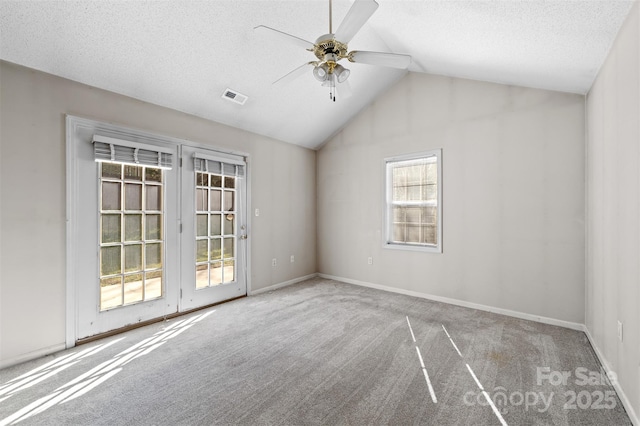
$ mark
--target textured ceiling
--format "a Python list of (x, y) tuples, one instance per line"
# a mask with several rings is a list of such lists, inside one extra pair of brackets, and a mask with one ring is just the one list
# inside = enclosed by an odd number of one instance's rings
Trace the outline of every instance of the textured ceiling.
[[(313, 54), (293, 45), (262, 37), (252, 29), (259, 25), (269, 26), (311, 41), (328, 32), (328, 0), (109, 1), (0, 1), (0, 59), (12, 62), (302, 146), (317, 148), (407, 72), (402, 70), (348, 63), (352, 96), (345, 98), (339, 91), (336, 103), (330, 102), (328, 90), (313, 79), (310, 71), (289, 84), (273, 85), (273, 81), (314, 58)], [(408, 70), (584, 94), (588, 91), (633, 2), (629, 0), (510, 0), (506, 1), (456, 0), (378, 0), (380, 7), (350, 43), (348, 48), (411, 54), (414, 61)], [(334, 30), (351, 7), (351, 0), (333, 0)], [(221, 97), (227, 87), (250, 97), (243, 107)]]

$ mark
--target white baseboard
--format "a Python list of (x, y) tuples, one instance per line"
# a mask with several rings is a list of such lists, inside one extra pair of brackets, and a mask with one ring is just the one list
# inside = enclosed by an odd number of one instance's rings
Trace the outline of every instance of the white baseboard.
[(259, 294), (264, 293), (295, 284), (309, 279), (315, 278), (319, 275), (317, 273), (313, 273), (302, 277), (297, 278), (284, 282), (276, 284), (266, 287), (255, 290), (250, 290), (248, 294), (250, 296), (258, 295)]
[(562, 327), (584, 332), (585, 328), (583, 324), (561, 320), (505, 309), (444, 297), (386, 286), (362, 281), (339, 277), (329, 275), (320, 273), (318, 276), (323, 278), (336, 280), (347, 283), (401, 294), (430, 300), (458, 306), (475, 309), (513, 317)]
[[(640, 426), (640, 420), (631, 403), (618, 382), (614, 380), (613, 386), (619, 397), (630, 419), (634, 426)], [(592, 347), (604, 369), (607, 374), (615, 373), (599, 348), (596, 343), (586, 325), (584, 331), (587, 336)]]
[(63, 343), (54, 345), (41, 349), (27, 353), (19, 355), (19, 356), (1, 360), (0, 363), (0, 369), (2, 369), (25, 362), (58, 352), (66, 349), (66, 345)]

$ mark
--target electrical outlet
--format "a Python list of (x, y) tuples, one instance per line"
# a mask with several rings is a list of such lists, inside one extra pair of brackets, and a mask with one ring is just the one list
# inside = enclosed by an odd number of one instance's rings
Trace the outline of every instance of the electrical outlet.
[(278, 259), (274, 258), (272, 260), (272, 266), (275, 267), (277, 266), (277, 260)]
[(258, 217), (260, 215), (260, 211), (257, 207), (255, 210), (255, 216)]
[(617, 329), (618, 337), (621, 343), (623, 340), (623, 323), (620, 321), (618, 321), (617, 324)]
[(292, 255), (290, 257), (290, 262), (293, 263), (295, 262), (295, 257), (296, 256)]
[(373, 261), (372, 263), (372, 257), (368, 257), (367, 263), (369, 264), (367, 265), (372, 265)]

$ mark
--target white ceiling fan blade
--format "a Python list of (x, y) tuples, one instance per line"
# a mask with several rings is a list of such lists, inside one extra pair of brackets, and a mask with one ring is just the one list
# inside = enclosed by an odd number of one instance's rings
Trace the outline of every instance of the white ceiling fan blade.
[(286, 42), (292, 43), (301, 47), (305, 49), (313, 49), (314, 44), (310, 42), (295, 36), (289, 34), (266, 26), (261, 25), (254, 28), (254, 31), (264, 34), (268, 36), (272, 36)]
[(336, 31), (334, 35), (335, 39), (343, 43), (348, 43), (368, 20), (378, 7), (378, 3), (374, 0), (356, 0)]
[(314, 64), (311, 62), (302, 65), (280, 78), (272, 83), (274, 85), (281, 85), (295, 80), (304, 74), (307, 70), (306, 66)]
[(349, 53), (349, 60), (352, 62), (365, 64), (382, 66), (401, 69), (406, 69), (411, 64), (412, 58), (408, 55), (380, 52), (362, 51), (353, 51)]

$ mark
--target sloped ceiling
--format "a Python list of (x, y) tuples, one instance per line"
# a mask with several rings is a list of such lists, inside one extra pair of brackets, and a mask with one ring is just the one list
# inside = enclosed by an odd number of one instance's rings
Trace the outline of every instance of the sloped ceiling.
[[(310, 71), (294, 81), (280, 86), (271, 83), (295, 68), (315, 58), (312, 53), (298, 47), (259, 35), (252, 28), (263, 24), (314, 42), (318, 36), (328, 33), (329, 0), (112, 1), (0, 1), (0, 55), (1, 59), (295, 144), (315, 149), (404, 75), (407, 71), (348, 63), (352, 96), (346, 98), (339, 90), (336, 103), (330, 101), (328, 90), (315, 81)], [(409, 71), (422, 72), (583, 94), (588, 91), (633, 2), (629, 0), (488, 0), (378, 0), (379, 8), (349, 44), (350, 49), (406, 53), (414, 57)], [(353, 4), (348, 0), (333, 0), (334, 30)], [(249, 97), (242, 106), (221, 98), (228, 87)]]

